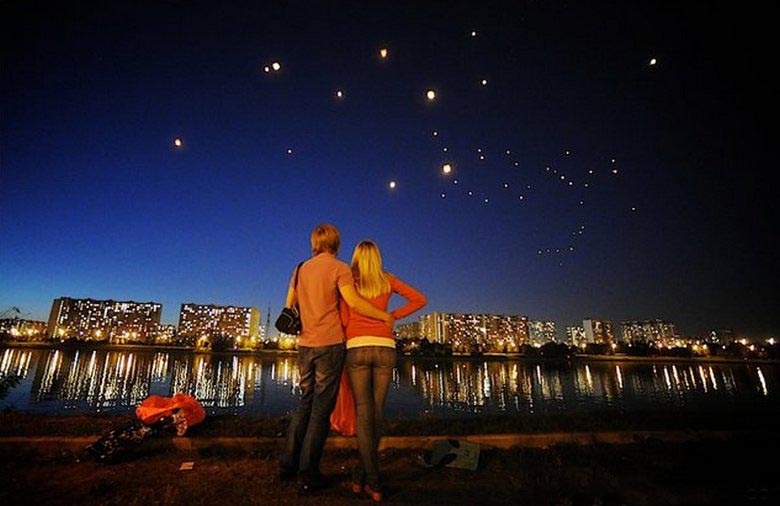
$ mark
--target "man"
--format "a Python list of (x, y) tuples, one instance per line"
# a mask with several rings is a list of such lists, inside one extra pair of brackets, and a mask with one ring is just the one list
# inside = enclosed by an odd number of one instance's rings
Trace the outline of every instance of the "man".
[(294, 272), (287, 293), (286, 308), (299, 304), (302, 323), (302, 330), (298, 342), (298, 361), (301, 397), (288, 428), (284, 452), (280, 461), (280, 479), (287, 480), (297, 476), (301, 493), (308, 493), (325, 485), (325, 480), (319, 469), (321, 455), (329, 430), (329, 419), (336, 401), (345, 355), (345, 337), (339, 314), (339, 296), (348, 305), (364, 315), (384, 321), (392, 328), (395, 322), (392, 315), (375, 307), (357, 293), (350, 267), (336, 258), (340, 245), (340, 236), (337, 228), (329, 223), (316, 226), (311, 235), (312, 258), (300, 266), (296, 287)]

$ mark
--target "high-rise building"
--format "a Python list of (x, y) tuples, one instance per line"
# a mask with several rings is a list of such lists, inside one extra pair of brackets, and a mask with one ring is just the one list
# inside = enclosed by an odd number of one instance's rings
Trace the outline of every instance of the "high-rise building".
[(230, 346), (251, 346), (257, 343), (259, 332), (260, 313), (258, 308), (253, 307), (222, 306), (211, 304), (184, 303), (181, 306), (177, 336), (179, 340), (192, 344), (199, 342), (213, 344), (216, 339), (226, 339), (231, 340)]
[(434, 343), (450, 344), (455, 352), (471, 352), (475, 351), (496, 352), (517, 351), (521, 345), (528, 341), (528, 322), (527, 317), (515, 315), (440, 313), (431, 313), (419, 317), (421, 336)]
[(661, 342), (665, 344), (675, 339), (676, 335), (674, 323), (658, 319), (654, 320), (630, 321), (621, 321), (621, 327), (622, 341), (629, 343), (635, 343), (639, 342), (646, 343)]
[(51, 338), (87, 340), (114, 342), (122, 342), (149, 343), (153, 341), (158, 331), (163, 304), (152, 302), (118, 301), (110, 300), (78, 299), (62, 297), (54, 300), (47, 326), (47, 336)]
[(41, 321), (29, 320), (17, 318), (5, 318), (0, 320), (0, 335), (5, 335), (10, 337), (14, 341), (35, 341), (43, 339), (46, 336), (47, 322)]
[(421, 326), (419, 321), (417, 322), (412, 322), (396, 326), (395, 330), (395, 334), (397, 338), (403, 340), (420, 338), (422, 336), (421, 331)]
[(583, 327), (577, 326), (571, 326), (566, 328), (566, 333), (567, 343), (573, 346), (580, 346), (586, 342), (585, 331)]
[(155, 340), (154, 339), (155, 344), (170, 344), (174, 343), (176, 334), (176, 330), (174, 325), (159, 325), (157, 333)]
[(735, 335), (733, 330), (729, 329), (718, 329), (710, 331), (708, 338), (708, 341), (713, 344), (725, 346), (732, 344), (735, 340)]
[(615, 340), (613, 332), (613, 326), (611, 321), (591, 319), (593, 318), (588, 318), (582, 321), (585, 334), (585, 341), (589, 344), (614, 344)]
[(549, 342), (554, 342), (557, 340), (556, 336), (555, 321), (528, 321), (528, 329), (530, 344), (537, 346), (540, 346)]

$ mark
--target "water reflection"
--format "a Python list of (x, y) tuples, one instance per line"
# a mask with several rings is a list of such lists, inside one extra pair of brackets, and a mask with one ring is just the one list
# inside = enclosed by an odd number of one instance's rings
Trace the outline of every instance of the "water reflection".
[[(619, 411), (666, 409), (777, 409), (780, 376), (776, 365), (601, 362), (562, 364), (504, 361), (455, 360), (446, 362), (400, 359), (393, 375), (393, 382), (388, 399), (388, 416), (417, 416), (431, 412), (447, 416), (468, 416), (483, 413), (529, 414), (612, 409)], [(121, 352), (117, 351), (0, 349), (0, 376), (18, 375), (23, 381), (0, 401), (0, 407), (43, 412), (61, 412), (130, 411), (150, 394), (168, 395), (183, 392), (196, 396), (211, 413), (243, 413), (261, 415), (283, 414), (295, 407), (300, 390), (295, 356), (265, 357), (246, 355), (215, 355), (184, 352)]]

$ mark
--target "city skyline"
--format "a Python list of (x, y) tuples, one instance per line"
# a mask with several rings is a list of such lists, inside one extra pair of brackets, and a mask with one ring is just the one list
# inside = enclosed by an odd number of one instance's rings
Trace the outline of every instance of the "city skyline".
[[(232, 306), (213, 303), (203, 304), (188, 302), (180, 304), (177, 324), (166, 324), (161, 321), (163, 306), (153, 301), (79, 299), (60, 297), (53, 301), (48, 320), (20, 318), (17, 311), (15, 317), (1, 315), (0, 321), (6, 324), (15, 321), (21, 324), (5, 330), (22, 337), (39, 323), (45, 331), (46, 337), (75, 337), (109, 341), (117, 339), (153, 343), (170, 343), (174, 333), (179, 341), (186, 336), (193, 343), (205, 334), (212, 336), (219, 334), (229, 335), (247, 343), (256, 343), (269, 340), (269, 329), (278, 338), (278, 333), (270, 325), (269, 313), (264, 328), (260, 309), (255, 306)], [(443, 336), (451, 334), (470, 340), (472, 332), (483, 332), (486, 339), (511, 340), (513, 345), (551, 342), (589, 342), (593, 343), (634, 342), (668, 342), (688, 339), (720, 341), (716, 336), (725, 332), (727, 342), (735, 341), (734, 330), (711, 328), (705, 335), (692, 336), (679, 334), (673, 321), (657, 318), (620, 321), (620, 333), (615, 332), (615, 321), (583, 317), (581, 326), (558, 326), (556, 322), (534, 319), (522, 314), (481, 314), (433, 312), (399, 320), (395, 328), (398, 339), (424, 337), (433, 342), (451, 342), (452, 338)], [(430, 318), (454, 319), (455, 328), (447, 331), (439, 328), (443, 323), (431, 323)], [(139, 315), (147, 320), (145, 325), (138, 321)], [(768, 341), (775, 336), (765, 337), (756, 341)], [(42, 330), (33, 333), (39, 339)], [(134, 330), (140, 335), (126, 335)], [(63, 329), (71, 329), (66, 336)]]
[[(88, 301), (99, 303), (123, 303), (135, 305), (152, 305), (160, 306), (157, 324), (161, 327), (172, 327), (178, 330), (181, 324), (183, 313), (188, 307), (211, 308), (226, 308), (249, 309), (257, 313), (251, 320), (256, 323), (260, 334), (267, 334), (269, 329), (265, 329), (262, 324), (263, 316), (258, 306), (229, 305), (211, 301), (207, 303), (183, 302), (179, 305), (180, 309), (170, 324), (162, 318), (164, 308), (162, 304), (152, 301), (143, 302), (139, 301), (112, 299), (97, 299), (89, 297), (81, 298), (63, 296), (54, 299), (47, 318), (35, 318), (24, 313), (25, 318), (16, 317), (19, 321), (38, 322), (50, 325), (54, 316), (55, 308), (60, 300)], [(674, 331), (676, 324), (668, 319), (642, 317), (636, 318), (618, 321), (611, 318), (598, 318), (598, 322), (604, 321), (610, 324), (610, 334), (614, 332), (612, 328), (616, 322), (621, 326), (620, 338), (615, 340), (627, 341), (625, 327), (629, 325), (633, 328), (629, 332), (644, 334), (655, 332), (665, 335), (670, 332), (666, 329), (660, 330), (656, 329), (650, 330), (648, 326), (670, 326), (672, 335), (684, 335), (697, 338), (704, 338), (715, 332), (724, 330), (710, 325), (702, 334), (679, 334)], [(533, 334), (532, 324), (552, 326), (548, 329), (538, 330), (539, 337), (528, 336), (530, 341), (540, 340), (543, 333), (553, 335), (558, 339), (564, 338), (569, 339), (570, 329), (575, 329), (570, 324), (580, 322), (587, 326), (587, 321), (593, 321), (592, 316), (584, 316), (579, 320), (573, 322), (557, 322), (553, 320), (543, 320), (523, 314), (529, 333)], [(424, 317), (436, 314), (449, 314), (509, 317), (521, 316), (516, 313), (469, 313), (462, 311), (436, 311), (408, 317), (397, 321), (396, 330), (400, 325), (418, 324)], [(773, 335), (749, 336), (754, 340), (764, 340), (775, 337)], [(586, 331), (579, 326), (581, 333)], [(12, 307), (11, 309), (17, 310), (20, 308)], [(270, 314), (266, 314), (267, 320)], [(734, 332), (733, 328), (728, 332)], [(563, 324), (556, 328), (559, 323)]]
[[(207, 3), (47, 7), (46, 14), (20, 3), (9, 5), (2, 78), (0, 237), (0, 309), (19, 307), (33, 319), (46, 319), (49, 301), (59, 297), (156, 301), (166, 308), (193, 301), (280, 309), (294, 265), (310, 256), (308, 238), (314, 225), (332, 221), (343, 233), (340, 258), (348, 262), (356, 242), (371, 237), (381, 246), (386, 269), (425, 293), (429, 312), (524, 314), (558, 322), (558, 332), (589, 315), (619, 323), (647, 316), (674, 321), (681, 334), (698, 335), (722, 328), (760, 340), (780, 331), (780, 302), (772, 281), (780, 275), (772, 244), (778, 207), (768, 177), (772, 159), (768, 108), (773, 92), (766, 77), (770, 43), (762, 20), (713, 5), (600, 4), (575, 5), (554, 1), (538, 5), (500, 2), (477, 6), (381, 3), (370, 9), (355, 4), (223, 6), (216, 17)], [(171, 311), (160, 322), (177, 323)]]

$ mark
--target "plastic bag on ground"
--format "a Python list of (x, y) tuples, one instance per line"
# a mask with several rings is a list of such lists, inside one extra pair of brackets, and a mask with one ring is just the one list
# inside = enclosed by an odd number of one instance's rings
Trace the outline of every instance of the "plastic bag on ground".
[(171, 397), (165, 397), (154, 395), (146, 398), (136, 410), (136, 414), (137, 418), (147, 425), (151, 425), (162, 418), (176, 414), (184, 419), (187, 427), (191, 427), (200, 423), (204, 420), (206, 415), (203, 406), (193, 397), (182, 393), (178, 393)]

